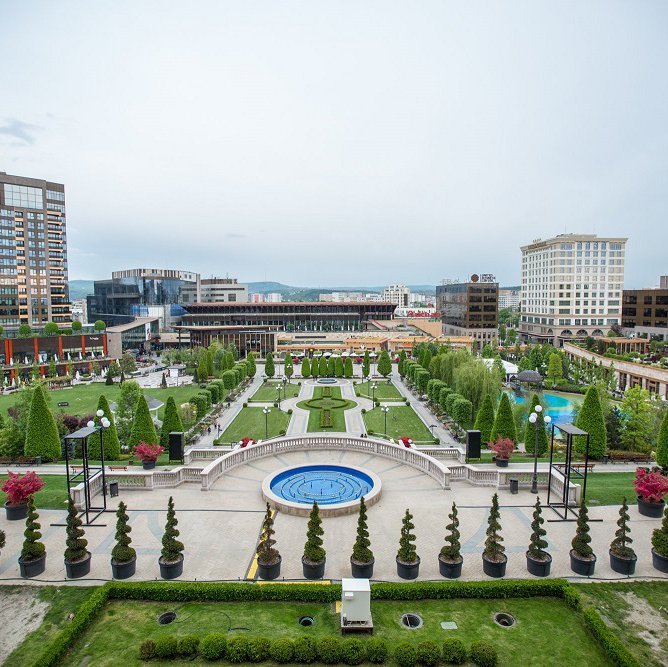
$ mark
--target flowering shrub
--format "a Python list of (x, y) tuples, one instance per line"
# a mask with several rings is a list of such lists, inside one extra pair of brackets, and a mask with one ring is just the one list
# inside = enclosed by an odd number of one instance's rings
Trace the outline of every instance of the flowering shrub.
[(160, 455), (164, 451), (164, 447), (157, 444), (152, 444), (144, 442), (141, 442), (133, 448), (133, 453), (143, 462), (155, 462)]
[(244, 437), (241, 441), (240, 445), (242, 449), (243, 448), (250, 444), (254, 444), (257, 442), (252, 438), (248, 437)]
[(399, 438), (399, 442), (401, 442), (406, 448), (410, 448), (413, 443), (412, 439), (404, 436), (404, 437)]
[(9, 478), (2, 485), (1, 490), (7, 494), (7, 498), (10, 505), (20, 505), (26, 503), (29, 497), (41, 489), (44, 485), (44, 481), (33, 471), (28, 471), (22, 476), (18, 473), (13, 473), (8, 471)]
[(514, 444), (512, 440), (508, 438), (503, 438), (500, 435), (495, 443), (490, 443), (490, 449), (496, 454), (496, 458), (503, 460), (510, 459), (514, 449)]
[(650, 469), (642, 467), (636, 468), (636, 476), (634, 480), (634, 487), (636, 492), (639, 497), (648, 502), (653, 502), (660, 503), (668, 493), (668, 478), (662, 474), (659, 468)]

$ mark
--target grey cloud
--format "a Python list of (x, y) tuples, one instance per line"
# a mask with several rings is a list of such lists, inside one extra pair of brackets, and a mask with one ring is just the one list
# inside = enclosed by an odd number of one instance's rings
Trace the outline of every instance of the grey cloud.
[(15, 119), (7, 119), (3, 125), (0, 125), (0, 135), (5, 135), (14, 138), (27, 145), (33, 145), (35, 141), (34, 131), (40, 129), (38, 126)]

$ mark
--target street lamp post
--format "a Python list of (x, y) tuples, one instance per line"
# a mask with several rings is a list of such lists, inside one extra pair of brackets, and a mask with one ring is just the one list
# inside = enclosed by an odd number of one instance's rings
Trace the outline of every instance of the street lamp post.
[(384, 433), (386, 437), (387, 435), (387, 414), (389, 411), (389, 407), (385, 406), (384, 406), (380, 408), (382, 409), (381, 410), (384, 414)]
[(263, 413), (265, 416), (265, 439), (268, 439), (268, 414), (272, 411), (268, 408), (263, 408)]
[(281, 407), (281, 390), (284, 388), (279, 385), (277, 387), (278, 405), (279, 411)]
[(372, 401), (374, 408), (375, 406), (375, 392), (377, 388), (377, 384), (373, 383), (375, 384), (371, 385), (372, 395)]
[[(102, 409), (98, 409), (96, 412), (96, 416), (100, 422), (99, 426), (96, 426), (94, 421), (90, 420), (87, 424), (88, 428), (93, 428), (99, 430), (100, 436), (100, 455), (102, 475), (102, 490), (106, 509), (106, 485), (105, 474), (104, 451), (103, 431), (110, 426), (110, 422), (106, 417)], [(86, 483), (86, 492), (89, 493), (88, 485)]]
[(537, 404), (529, 417), (529, 421), (534, 425), (535, 429), (534, 465), (531, 489), (531, 493), (538, 494), (537, 481), (537, 473), (539, 429), (539, 420), (542, 420), (547, 426), (551, 421), (551, 417), (546, 414), (542, 414), (543, 409), (541, 405)]

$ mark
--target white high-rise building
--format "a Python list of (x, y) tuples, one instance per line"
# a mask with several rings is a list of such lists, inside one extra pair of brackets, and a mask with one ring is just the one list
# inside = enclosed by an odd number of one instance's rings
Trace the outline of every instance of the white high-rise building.
[(383, 290), (382, 299), (385, 302), (393, 303), (400, 307), (406, 307), (409, 305), (410, 293), (410, 289), (404, 285), (397, 284), (393, 285), (390, 285)]
[(605, 335), (612, 325), (620, 325), (622, 292), (624, 283), (624, 263), (626, 238), (599, 237), (592, 234), (563, 234), (547, 240), (537, 240), (522, 248), (522, 272), (519, 331), (523, 339), (552, 343), (558, 347), (568, 339)]

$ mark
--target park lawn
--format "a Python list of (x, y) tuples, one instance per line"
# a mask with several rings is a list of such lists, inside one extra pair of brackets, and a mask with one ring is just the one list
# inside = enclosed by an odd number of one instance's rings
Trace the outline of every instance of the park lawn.
[[(356, 403), (347, 399), (344, 403), (339, 403), (329, 402), (327, 397), (322, 396), (326, 387), (315, 387), (313, 397), (307, 401), (302, 401), (296, 405), (301, 408), (309, 411), (309, 418), (307, 428), (308, 432), (346, 432), (345, 417), (344, 411), (355, 407)], [(331, 413), (331, 427), (321, 427), (320, 420), (321, 409), (313, 405), (314, 402), (330, 409)], [(340, 387), (328, 387), (331, 398), (340, 401), (344, 401)]]
[[(530, 667), (572, 663), (573, 654), (577, 654), (578, 663), (594, 667), (603, 667), (608, 664), (601, 650), (585, 629), (579, 616), (562, 601), (552, 598), (511, 599), (500, 600), (465, 600), (373, 601), (374, 636), (386, 640), (391, 652), (399, 642), (406, 641), (414, 645), (426, 640), (441, 641), (447, 637), (458, 637), (468, 646), (474, 640), (486, 640), (497, 646), (500, 667), (519, 665)], [(118, 665), (119, 637), (122, 637), (123, 664), (129, 667), (143, 664), (138, 657), (139, 646), (144, 639), (174, 634), (178, 636), (193, 634), (201, 638), (211, 632), (223, 632), (229, 636), (240, 635), (251, 637), (285, 638), (339, 636), (338, 619), (332, 604), (288, 602), (218, 603), (181, 602), (110, 601), (61, 664), (73, 667), (86, 664), (104, 667)], [(418, 612), (425, 622), (422, 628), (410, 630), (400, 626), (401, 613)], [(512, 614), (517, 622), (511, 629), (494, 625), (493, 614), (500, 611)], [(177, 619), (173, 625), (159, 626), (156, 622), (157, 616), (166, 611), (177, 611)], [(313, 626), (305, 628), (298, 624), (298, 617), (308, 614), (316, 619)], [(456, 621), (458, 630), (441, 630), (440, 621)], [(152, 660), (150, 664), (165, 665), (175, 663)], [(199, 657), (194, 663), (205, 664)], [(358, 637), (364, 642), (369, 636)]]
[[(277, 436), (281, 431), (285, 432), (291, 416), (277, 408), (272, 408), (267, 418), (260, 407), (248, 407), (243, 409), (216, 441), (216, 444), (236, 443), (246, 436), (258, 440)], [(265, 418), (268, 426), (268, 436), (265, 428)]]
[(584, 598), (583, 602), (591, 604), (602, 616), (618, 638), (642, 665), (660, 667), (668, 664), (668, 616), (665, 611), (668, 607), (668, 583), (664, 581), (646, 582), (601, 583), (578, 585), (576, 587)]
[[(41, 490), (35, 494), (35, 502), (37, 508), (52, 509), (65, 509), (67, 500), (67, 481), (65, 475), (39, 475), (45, 483)], [(0, 490), (0, 503), (4, 504), (6, 500), (6, 494)], [(8, 475), (4, 474), (0, 476), (0, 487), (9, 476)]]
[[(633, 486), (633, 481), (635, 477), (635, 472), (592, 472), (587, 475), (586, 500), (587, 504), (593, 505), (621, 505), (625, 496), (630, 503), (634, 502), (636, 495)], [(570, 476), (573, 483), (582, 483), (582, 480), (576, 476)]]
[(285, 393), (281, 390), (281, 401), (285, 398), (292, 398), (297, 397), (301, 389), (301, 386), (291, 383), (284, 385), (279, 381), (273, 382), (269, 381), (265, 381), (258, 389), (249, 400), (249, 402), (255, 402), (272, 403), (277, 401), (278, 397), (277, 389), (280, 384), (281, 387), (285, 386)]
[[(396, 439), (404, 436), (412, 438), (414, 442), (424, 442), (433, 443), (433, 438), (430, 431), (410, 406), (390, 406), (387, 415), (387, 436)], [(381, 434), (385, 433), (385, 421), (383, 411), (379, 408), (374, 408), (363, 415), (367, 431), (371, 433)]]
[(403, 401), (405, 398), (393, 383), (384, 380), (380, 380), (375, 382), (377, 386), (375, 392), (370, 390), (370, 383), (372, 387), (374, 382), (369, 383), (365, 382), (355, 385), (355, 391), (356, 395), (362, 397), (370, 399), (375, 395), (375, 398), (384, 401)]

